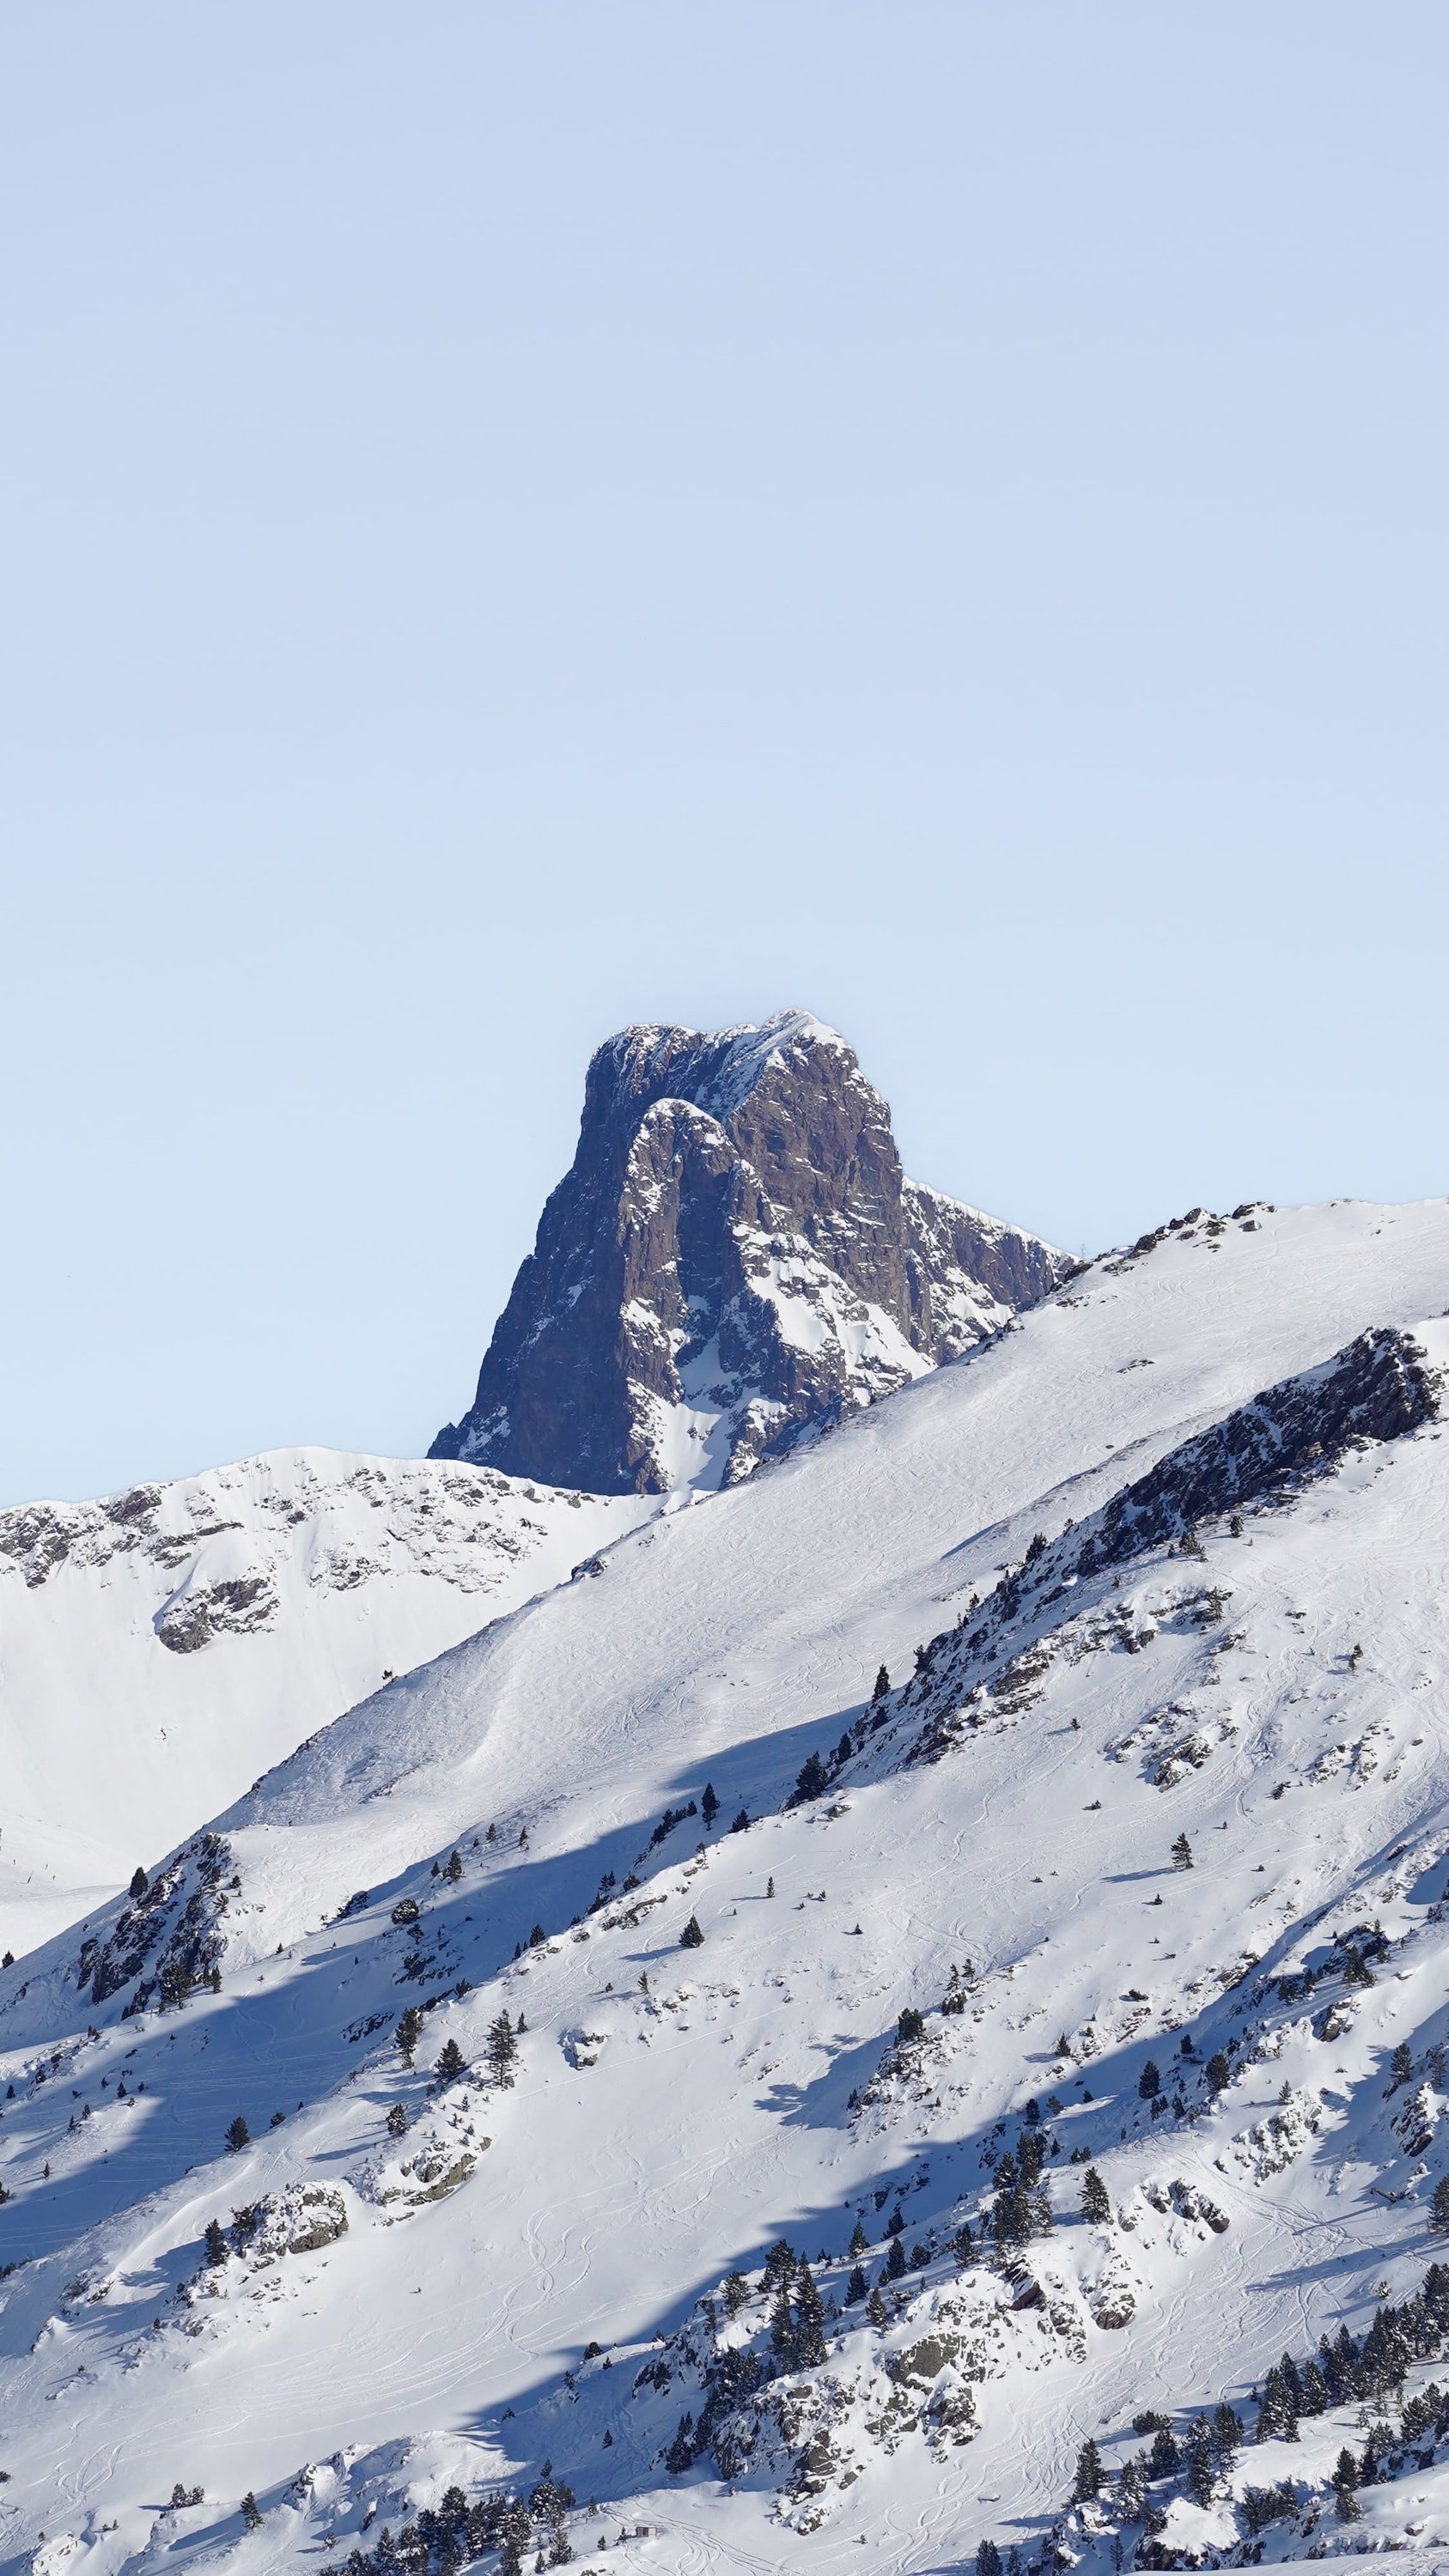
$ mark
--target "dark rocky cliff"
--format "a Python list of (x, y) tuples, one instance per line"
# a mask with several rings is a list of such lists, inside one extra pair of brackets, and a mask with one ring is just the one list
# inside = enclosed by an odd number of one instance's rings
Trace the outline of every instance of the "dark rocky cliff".
[(471, 1410), (440, 1433), (430, 1452), (607, 1493), (735, 1482), (758, 1462), (960, 1352), (1048, 1293), (1074, 1266), (1048, 1245), (904, 1179), (886, 1105), (863, 1077), (851, 1048), (807, 1013), (785, 1013), (761, 1026), (708, 1035), (667, 1027), (628, 1028), (606, 1042), (590, 1062), (575, 1163), (545, 1204), (534, 1252), (523, 1264), (487, 1350)]

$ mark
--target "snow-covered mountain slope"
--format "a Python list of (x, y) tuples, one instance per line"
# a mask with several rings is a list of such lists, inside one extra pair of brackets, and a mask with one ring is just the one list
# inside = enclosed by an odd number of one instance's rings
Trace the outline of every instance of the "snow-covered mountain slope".
[(415, 1666), (556, 1581), (643, 1516), (648, 1505), (534, 1487), (483, 1469), (302, 1450), (275, 1452), (167, 1485), (149, 1484), (95, 1503), (39, 1503), (0, 1514), (0, 1756), (6, 1791), (0, 1826), (0, 1949), (20, 1954), (105, 1897), (309, 1734), (375, 1687), (386, 1672)]
[(608, 1491), (717, 1489), (971, 1346), (1057, 1286), (1076, 1265), (1035, 1237), (904, 1179), (887, 1109), (842, 1037), (805, 1012), (787, 1011), (764, 1023), (711, 1034), (653, 1026), (624, 1029), (598, 1049), (589, 1066), (576, 1160), (551, 1197), (485, 1355), (472, 1407), (440, 1433), (432, 1451)]
[[(591, 2569), (957, 2568), (986, 2541), (1039, 2567), (1289, 2558), (1359, 2539), (1449, 2543), (1449, 2397), (1426, 2396), (1449, 2323), (1429, 2196), (1449, 2170), (1449, 1619), (1442, 1578), (1449, 1533), (1449, 1206), (1214, 1218), (1100, 1265), (998, 1339), (736, 1490), (672, 1510), (601, 1555), (601, 1574), (545, 1596), (349, 1712), (185, 1845), (137, 1903), (107, 1906), (0, 1982), (0, 2228), (6, 2548), (45, 2572), (227, 2558), (247, 2575), (327, 2553), (389, 2571), (574, 2558)], [(1343, 2449), (1382, 2474), (1338, 2515), (1329, 2476)], [(1089, 2438), (1108, 2472), (1099, 2498), (1067, 2502)], [(1261, 2393), (1268, 2440), (1236, 2451), (1220, 2403), (1253, 2428)]]

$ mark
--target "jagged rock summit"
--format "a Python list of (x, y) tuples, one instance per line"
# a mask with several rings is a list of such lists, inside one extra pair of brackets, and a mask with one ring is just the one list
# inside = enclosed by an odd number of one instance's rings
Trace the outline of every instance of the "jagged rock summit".
[(963, 1351), (1048, 1294), (1075, 1265), (1044, 1242), (905, 1178), (885, 1104), (841, 1036), (805, 1012), (788, 1010), (763, 1023), (707, 1034), (669, 1026), (630, 1027), (605, 1041), (590, 1062), (574, 1166), (553, 1192), (485, 1356), (471, 1410), (439, 1434), (430, 1453), (608, 1493), (718, 1487)]

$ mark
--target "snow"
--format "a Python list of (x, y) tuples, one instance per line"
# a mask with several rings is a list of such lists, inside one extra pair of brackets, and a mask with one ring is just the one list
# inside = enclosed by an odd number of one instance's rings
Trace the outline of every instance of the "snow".
[[(1288, 1500), (1203, 1523), (1186, 1553), (1165, 1543), (1041, 1588), (972, 1648), (973, 1618), (1040, 1530), (1053, 1550), (1170, 1451), (1375, 1326), (1412, 1333), (1433, 1365), (1449, 1360), (1449, 1205), (1206, 1219), (1090, 1269), (1045, 1307), (746, 1483), (633, 1527), (581, 1579), (536, 1594), (366, 1697), (216, 1816), (217, 1843), (186, 1842), (151, 1967), (194, 1915), (217, 1939), (221, 1990), (126, 2014), (135, 1981), (82, 1996), (73, 1930), (0, 1979), (0, 2227), (6, 2524), (9, 2553), (103, 2572), (225, 2555), (242, 2575), (375, 2544), (448, 2490), (531, 2489), (547, 2457), (579, 2501), (567, 2524), (580, 2567), (935, 2570), (968, 2562), (983, 2536), (1039, 2555), (1051, 2535), (1093, 2576), (1113, 2566), (1113, 2513), (1065, 2509), (1078, 2447), (1092, 2433), (1111, 2471), (1134, 2449), (1133, 2412), (1248, 2403), (1270, 2362), (1415, 2291), (1435, 2250), (1427, 2198), (1449, 2166), (1449, 1970), (1448, 1431), (1440, 1421), (1312, 1463)], [(898, 2202), (913, 2259), (879, 2331), (857, 2307), (827, 2318), (825, 2362), (765, 2383), (729, 2417), (730, 2477), (710, 2453), (671, 2476), (663, 2456), (702, 2394), (727, 2272), (751, 2276), (722, 2341), (760, 2351), (769, 2337), (759, 2266), (783, 2232), (839, 2307), (858, 2215), (876, 2280)], [(1363, 2490), (1361, 2522), (1337, 2523), (1324, 2480), (1359, 2411), (1344, 2407), (1239, 2456), (1225, 2489), (1296, 2480), (1301, 2510), (1259, 2535), (1270, 2561), (1360, 2542), (1449, 2546), (1449, 2464)], [(1044, 2171), (1057, 2223), (1008, 2269), (949, 2240), (980, 2217), (1030, 2096), (1058, 2144)], [(323, 2187), (348, 2224), (313, 2250), (203, 2260), (206, 2221), (265, 2200), (276, 2243)], [(1162, 2490), (1172, 2548), (1241, 2546), (1231, 2495), (1199, 2508)], [(527, 2020), (511, 2088), (484, 2072), (485, 2038), (502, 2008)], [(1334, 1937), (1378, 1922), (1372, 1985), (1345, 1988)], [(853, 1748), (824, 1794), (786, 1806), (807, 1754), (831, 1755), (848, 1727)], [(270, 1630), (156, 1662), (214, 1672), (273, 1643)], [(1108, 2187), (1110, 2220), (1081, 2221), (1079, 2147)], [(430, 2006), (411, 2071), (390, 2034), (407, 2003)], [(69, 1757), (101, 1741), (92, 1675)], [(91, 1909), (90, 1937), (126, 1949), (115, 1904)], [(654, 1833), (712, 1781), (721, 1808)], [(935, 1760), (916, 1753), (944, 1713), (963, 1720)], [(1137, 2090), (1148, 2057), (1164, 2072), (1165, 2116)], [(452, 2036), (469, 2071), (444, 2084), (430, 2070)], [(1389, 2052), (1404, 2040), (1413, 2080), (1390, 2093)], [(881, 1662), (897, 1686), (861, 1731)], [(1200, 2069), (1230, 2047), (1231, 2080), (1216, 2092)], [(167, 2510), (177, 2480), (205, 2501)]]
[(649, 1502), (565, 1494), (459, 1464), (397, 1461), (311, 1449), (272, 1452), (198, 1476), (89, 1504), (36, 1504), (0, 1515), (0, 1754), (8, 1787), (0, 1844), (0, 1947), (20, 1954), (115, 1893), (139, 1861), (148, 1862), (392, 1670), (404, 1670), (479, 1629), (489, 1618), (567, 1577), (572, 1566), (648, 1516)]

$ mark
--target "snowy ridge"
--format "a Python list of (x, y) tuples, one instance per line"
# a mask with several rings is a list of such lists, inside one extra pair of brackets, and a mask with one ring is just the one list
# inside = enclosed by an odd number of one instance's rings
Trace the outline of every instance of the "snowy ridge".
[(637, 1521), (647, 1506), (537, 1488), (485, 1470), (303, 1449), (275, 1452), (166, 1485), (149, 1484), (95, 1503), (38, 1503), (0, 1514), (0, 1747), (8, 1787), (0, 1849), (0, 1948), (20, 1954), (124, 1883), (134, 1870), (361, 1695), (388, 1669), (404, 1670), (553, 1583)]
[(0, 1981), (0, 2154), (7, 2531), (44, 2571), (222, 2558), (249, 2574), (331, 2553), (356, 2571), (548, 2564), (566, 2543), (579, 2567), (941, 2570), (971, 2564), (981, 2542), (1041, 2569), (1295, 2561), (1344, 2546), (1449, 2543), (1449, 2375), (1434, 2189), (1449, 2177), (1448, 1443), (1437, 1379), (1449, 1358), (1449, 1207), (1246, 1214), (1179, 1225), (750, 1483), (636, 1528), (575, 1583), (514, 1611), (326, 1726), (152, 1877)]

